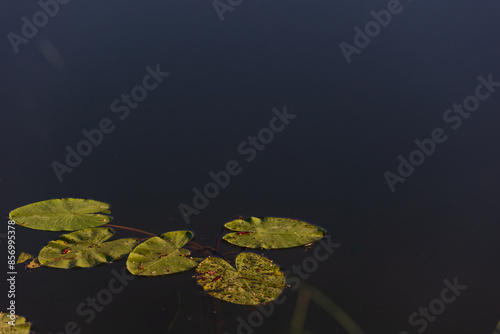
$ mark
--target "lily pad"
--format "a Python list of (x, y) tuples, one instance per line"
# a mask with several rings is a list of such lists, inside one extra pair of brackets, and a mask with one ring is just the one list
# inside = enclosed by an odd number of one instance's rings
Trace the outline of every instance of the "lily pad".
[(71, 233), (62, 235), (59, 239), (52, 241), (40, 251), (38, 258), (40, 264), (51, 267), (68, 269), (74, 267), (91, 267), (101, 263), (111, 262), (120, 258), (131, 252), (138, 242), (136, 238), (130, 238), (120, 239), (108, 242), (103, 242), (114, 236), (114, 231), (110, 228), (104, 226), (99, 228), (91, 228), (79, 230)]
[(34, 259), (28, 264), (26, 266), (27, 269), (32, 269), (39, 268), (41, 266), (37, 258)]
[[(25, 318), (17, 315), (11, 315), (7, 313), (0, 312), (0, 333), (17, 334), (29, 334), (31, 323), (27, 322)], [(15, 317), (14, 320), (10, 317)], [(10, 325), (15, 323), (15, 326)]]
[(497, 324), (497, 325), (494, 332), (493, 333), (493, 334), (497, 334), (500, 333), (500, 320)]
[(17, 265), (18, 264), (22, 263), (30, 259), (33, 259), (33, 255), (32, 255), (28, 253), (22, 252), (19, 256), (17, 261)]
[(324, 237), (326, 233), (322, 228), (299, 220), (284, 218), (266, 217), (262, 219), (254, 217), (251, 217), (244, 220), (240, 219), (234, 220), (225, 224), (225, 227), (230, 230), (239, 232), (226, 234), (223, 239), (232, 244), (243, 247), (268, 249), (287, 248), (306, 245), (316, 241)]
[(112, 217), (105, 215), (110, 213), (109, 209), (110, 205), (106, 203), (85, 199), (66, 198), (64, 199), (53, 199), (34, 203), (20, 207), (10, 212), (9, 218), (14, 221), (19, 225), (30, 228), (39, 230), (60, 231), (71, 231), (85, 228), (96, 227), (107, 223), (111, 221)]
[(256, 305), (269, 302), (273, 300), (279, 296), (285, 287), (285, 278), (283, 273), (278, 266), (268, 259), (253, 253), (247, 252), (238, 255), (235, 261), (236, 269), (223, 259), (214, 257), (210, 257), (201, 262), (197, 268), (197, 281), (209, 295), (232, 303), (246, 305)]
[(130, 254), (127, 261), (127, 268), (133, 275), (154, 276), (170, 274), (186, 271), (194, 267), (199, 263), (194, 260), (189, 258), (190, 252), (185, 249), (180, 248), (191, 240), (193, 236), (192, 231), (174, 231), (168, 232), (158, 237), (154, 237), (138, 245)]

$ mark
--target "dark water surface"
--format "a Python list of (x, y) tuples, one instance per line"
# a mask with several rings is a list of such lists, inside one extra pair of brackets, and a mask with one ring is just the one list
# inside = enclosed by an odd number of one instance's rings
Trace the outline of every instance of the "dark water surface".
[[(500, 30), (500, 4), (496, 1), (343, 1), (233, 1), (222, 22), (210, 1), (74, 1), (59, 5), (59, 11), (22, 43), (13, 47), (11, 32), (22, 38), (23, 16), (32, 23), (41, 3), (10, 1), (1, 3), (1, 131), (0, 198), (5, 224), (0, 233), (6, 233), (8, 212), (22, 205), (52, 198), (90, 198), (110, 203), (115, 223), (160, 234), (169, 231), (191, 229), (197, 243), (213, 246), (224, 223), (238, 216), (273, 216), (298, 218), (323, 227), (339, 247), (298, 282), (315, 287), (342, 309), (368, 334), (458, 333), (491, 334), (500, 318), (499, 222)], [(194, 271), (159, 278), (138, 278), (116, 285), (111, 302), (93, 311), (89, 304), (125, 266), (124, 260), (90, 269), (62, 270), (43, 268), (26, 272), (20, 265), (16, 281), (16, 311), (30, 320), (36, 333), (289, 333), (299, 291), (296, 284), (284, 291), (285, 301), (260, 319), (254, 308), (219, 302), (203, 294), (193, 278)], [(238, 162), (241, 172), (187, 223), (178, 208), (181, 203), (193, 206), (193, 187), (201, 190), (211, 179), (209, 172), (223, 171), (231, 160)], [(56, 176), (54, 162), (66, 165), (67, 146), (76, 150), (79, 142), (86, 139), (82, 132), (98, 128), (102, 122), (109, 133), (69, 172)], [(350, 333), (322, 307), (310, 301), (302, 333)], [(34, 254), (62, 233), (16, 228), (16, 249)], [(302, 248), (262, 252), (287, 271), (313, 257), (318, 244), (306, 251)], [(382, 25), (369, 23), (370, 43), (358, 36), (359, 48), (346, 59), (340, 44), (355, 47), (355, 26), (363, 30), (380, 10), (392, 9), (390, 22), (381, 12)], [(169, 72), (146, 82), (151, 88), (142, 101), (140, 88), (133, 90), (141, 101), (137, 105), (114, 101), (141, 84), (148, 72)], [(404, 178), (391, 187), (387, 172), (398, 174), (399, 156), (408, 161), (410, 157), (417, 167), (401, 167)], [(268, 136), (271, 119), (285, 110), (290, 115), (286, 125), (273, 121), (280, 131)], [(268, 144), (251, 149), (249, 137), (260, 134)], [(0, 311), (8, 309), (7, 286), (2, 283)], [(463, 102), (470, 111), (446, 111)], [(131, 231), (117, 230), (117, 237), (139, 236)], [(428, 154), (419, 153), (415, 140), (423, 141)], [(2, 255), (7, 253), (7, 242), (1, 238)], [(459, 285), (455, 293), (445, 287)]]

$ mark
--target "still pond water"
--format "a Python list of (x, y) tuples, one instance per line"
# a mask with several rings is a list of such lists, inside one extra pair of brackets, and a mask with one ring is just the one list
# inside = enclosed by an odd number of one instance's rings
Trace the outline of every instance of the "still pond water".
[[(238, 216), (274, 216), (300, 219), (327, 229), (331, 246), (319, 245), (272, 251), (259, 251), (286, 270), (301, 269), (278, 303), (259, 309), (218, 302), (203, 294), (193, 277), (194, 271), (163, 277), (130, 279), (122, 273), (125, 261), (88, 269), (64, 270), (41, 268), (27, 272), (20, 265), (16, 279), (16, 312), (29, 319), (36, 334), (75, 333), (359, 333), (374, 334), (435, 333), (492, 334), (500, 318), (499, 222), (500, 179), (499, 132), (500, 118), (499, 3), (494, 1), (291, 1), (61, 1), (4, 2), (0, 5), (2, 94), (0, 200), (5, 222), (10, 211), (25, 204), (53, 198), (90, 198), (112, 204), (113, 223), (156, 233), (191, 229), (197, 243), (214, 247), (223, 225)], [(34, 254), (62, 233), (16, 228), (16, 249)], [(204, 189), (218, 172), (229, 169), (233, 172), (227, 186)], [(363, 332), (344, 325), (345, 316), (331, 314), (331, 305), (339, 306)], [(2, 283), (0, 310), (7, 310), (6, 285)], [(6, 227), (0, 230), (2, 254), (7, 254)], [(316, 297), (308, 300), (306, 286), (319, 292), (327, 306)], [(117, 237), (140, 236), (132, 231), (117, 230)], [(199, 199), (206, 189), (212, 198)]]

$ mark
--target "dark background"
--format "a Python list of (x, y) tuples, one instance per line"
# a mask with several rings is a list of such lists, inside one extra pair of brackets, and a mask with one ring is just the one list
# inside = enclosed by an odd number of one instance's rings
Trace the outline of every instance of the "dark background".
[[(223, 224), (238, 215), (292, 217), (324, 227), (340, 247), (307, 279), (351, 316), (366, 333), (418, 332), (408, 322), (408, 316), (441, 295), (445, 279), (469, 286), (427, 329), (424, 333), (492, 333), (500, 317), (499, 258), (499, 154), (500, 88), (454, 131), (442, 119), (444, 111), (474, 92), (480, 75), (499, 81), (500, 4), (496, 1), (401, 1), (402, 10), (348, 65), (338, 45), (342, 42), (353, 44), (354, 29), (373, 19), (369, 12), (387, 8), (387, 1), (244, 1), (220, 21), (211, 1), (70, 1), (15, 54), (6, 36), (10, 31), (20, 35), (23, 15), (30, 19), (40, 8), (36, 2), (5, 0), (0, 6), (1, 37), (0, 206), (6, 223), (9, 211), (28, 203), (54, 198), (90, 198), (111, 204), (115, 223), (159, 233), (183, 229), (194, 230), (197, 243), (213, 246)], [(225, 322), (221, 332), (237, 333), (237, 316), (245, 318), (254, 309), (223, 303), (217, 315), (211, 311), (212, 298), (203, 296), (193, 277), (194, 271), (155, 279), (137, 278), (88, 324), (75, 312), (76, 306), (108, 285), (112, 269), (121, 270), (126, 261), (84, 270), (54, 270), (43, 268), (27, 272), (19, 266), (16, 299), (18, 313), (31, 320), (36, 334), (61, 333), (67, 321), (77, 321), (83, 333), (166, 333), (180, 302), (180, 311), (171, 333), (213, 333), (214, 317)], [(193, 187), (202, 188), (210, 179), (208, 172), (222, 170), (229, 160), (240, 161), (243, 171), (186, 226), (177, 206), (181, 203), (192, 205)], [(444, 129), (449, 138), (392, 193), (383, 175), (387, 169), (396, 174), (399, 154), (407, 157), (416, 147), (413, 140), (427, 138), (437, 126)], [(81, 130), (96, 128), (103, 117), (111, 119), (116, 128), (60, 183), (51, 166), (52, 161), (64, 162), (67, 144), (74, 148), (83, 137)], [(297, 116), (250, 164), (236, 151), (239, 144), (269, 124), (273, 108), (284, 109)], [(149, 65), (171, 74), (123, 121), (110, 108), (111, 102), (141, 83)], [(286, 300), (254, 333), (287, 333), (298, 293), (286, 289)], [(17, 250), (34, 254), (62, 233), (17, 228)], [(312, 333), (348, 333), (327, 312), (311, 302), (305, 326)], [(314, 253), (299, 248), (264, 253), (286, 270)], [(0, 310), (7, 309), (6, 293), (1, 292)], [(117, 237), (138, 236), (120, 229)]]

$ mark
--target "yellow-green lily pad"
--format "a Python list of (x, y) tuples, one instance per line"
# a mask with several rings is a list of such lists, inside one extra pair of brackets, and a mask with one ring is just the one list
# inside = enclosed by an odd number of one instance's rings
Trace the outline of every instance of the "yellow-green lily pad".
[(29, 204), (16, 209), (10, 212), (9, 218), (19, 225), (25, 227), (38, 230), (61, 231), (71, 231), (85, 228), (96, 227), (107, 223), (111, 221), (112, 217), (108, 216), (110, 205), (102, 202), (86, 199), (65, 198), (63, 199), (53, 199)]
[[(8, 313), (0, 312), (0, 333), (11, 334), (29, 334), (31, 323), (27, 322), (25, 318), (17, 315), (12, 315)], [(11, 326), (14, 324), (16, 326)]]
[(236, 268), (232, 267), (229, 263), (220, 258), (210, 257), (201, 262), (196, 269), (198, 275), (196, 276), (198, 284), (202, 286), (205, 292), (214, 297), (232, 303), (246, 305), (256, 305), (270, 302), (279, 296), (285, 287), (285, 278), (283, 273), (278, 266), (268, 259), (262, 256), (249, 252), (245, 252), (238, 255), (235, 261)]
[(33, 255), (32, 255), (28, 253), (22, 252), (19, 256), (17, 261), (17, 265), (18, 264), (22, 263), (30, 259), (33, 259)]
[(186, 271), (198, 265), (198, 262), (190, 258), (189, 259), (190, 251), (180, 248), (191, 240), (193, 236), (192, 231), (175, 231), (168, 232), (158, 237), (154, 237), (138, 245), (130, 254), (127, 261), (127, 268), (133, 275), (154, 276), (170, 274)]
[(136, 238), (128, 238), (105, 242), (114, 235), (114, 231), (108, 227), (101, 227), (99, 228), (91, 228), (79, 230), (71, 233), (62, 235), (59, 239), (52, 241), (39, 252), (38, 259), (41, 265), (50, 267), (67, 269), (75, 267), (91, 267), (101, 263), (107, 263), (119, 259), (131, 252), (138, 242)]
[(315, 242), (323, 237), (327, 234), (322, 228), (302, 221), (286, 218), (267, 217), (263, 218), (250, 217), (244, 220), (240, 219), (234, 220), (225, 224), (226, 229), (238, 232), (226, 234), (223, 239), (232, 244), (243, 247), (269, 249), (287, 248), (306, 245)]

